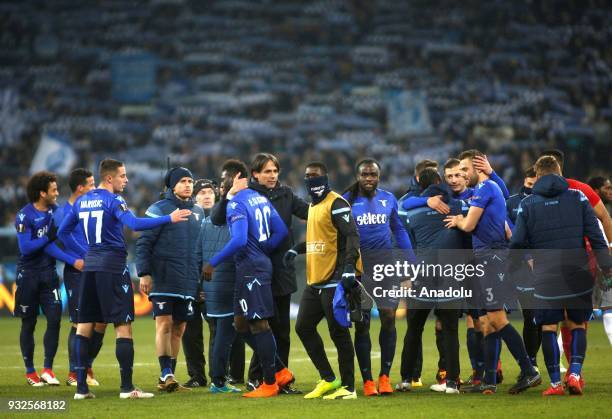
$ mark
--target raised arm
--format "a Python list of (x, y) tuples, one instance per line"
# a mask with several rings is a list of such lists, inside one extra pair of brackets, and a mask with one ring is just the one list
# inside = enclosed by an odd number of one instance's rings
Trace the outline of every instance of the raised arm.
[(80, 255), (84, 255), (88, 250), (84, 248), (74, 239), (73, 232), (79, 222), (78, 213), (75, 206), (73, 206), (70, 212), (65, 215), (59, 228), (57, 234), (59, 239), (67, 249), (71, 249)]
[(248, 238), (248, 222), (246, 216), (241, 217), (243, 218), (237, 218), (231, 221), (230, 227), (231, 237), (230, 241), (216, 254), (212, 258), (209, 263), (213, 268), (232, 257), (242, 248), (246, 246)]
[[(145, 230), (136, 241), (136, 265), (139, 278), (147, 275), (151, 275), (152, 269), (153, 248), (162, 230), (161, 226), (156, 228)], [(147, 209), (146, 215), (150, 218), (159, 218), (163, 216), (162, 212), (160, 210), (156, 205), (153, 205)]]

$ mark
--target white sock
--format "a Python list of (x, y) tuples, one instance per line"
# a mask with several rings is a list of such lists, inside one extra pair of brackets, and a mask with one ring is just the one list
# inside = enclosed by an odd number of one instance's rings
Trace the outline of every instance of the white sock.
[(609, 340), (611, 345), (612, 345), (612, 309), (611, 309), (604, 311), (603, 318), (604, 328)]

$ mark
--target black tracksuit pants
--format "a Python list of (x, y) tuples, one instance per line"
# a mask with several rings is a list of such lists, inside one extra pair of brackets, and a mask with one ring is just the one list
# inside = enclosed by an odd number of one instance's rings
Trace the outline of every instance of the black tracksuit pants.
[(346, 386), (349, 391), (354, 391), (355, 372), (354, 367), (355, 353), (349, 329), (341, 327), (334, 318), (332, 305), (335, 288), (326, 288), (318, 289), (307, 285), (303, 293), (296, 323), (296, 331), (302, 342), (310, 358), (317, 369), (322, 379), (329, 380), (336, 377), (326, 355), (323, 341), (317, 330), (317, 326), (324, 317), (327, 321), (328, 327), (331, 338), (337, 349), (340, 374), (343, 386)]

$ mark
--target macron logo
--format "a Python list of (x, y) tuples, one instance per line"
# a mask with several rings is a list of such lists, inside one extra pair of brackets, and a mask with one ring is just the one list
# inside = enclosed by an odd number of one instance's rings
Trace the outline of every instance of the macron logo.
[(23, 222), (25, 218), (25, 214), (21, 213), (20, 214), (19, 212), (18, 217), (21, 222)]
[(388, 200), (379, 200), (379, 202), (384, 206), (382, 207), (386, 207), (387, 201)]
[(504, 279), (505, 274), (503, 273), (498, 273), (498, 276), (500, 280), (501, 283), (502, 281), (503, 283)]
[(251, 281), (253, 282), (247, 283), (247, 287), (249, 291), (251, 291), (254, 284), (256, 283), (260, 286), (261, 286), (260, 281), (259, 283), (258, 279), (254, 279), (256, 280)]
[(122, 287), (124, 291), (127, 294), (128, 293), (129, 285), (122, 285)]
[(231, 209), (235, 209), (237, 207), (237, 203), (234, 202), (230, 204)]

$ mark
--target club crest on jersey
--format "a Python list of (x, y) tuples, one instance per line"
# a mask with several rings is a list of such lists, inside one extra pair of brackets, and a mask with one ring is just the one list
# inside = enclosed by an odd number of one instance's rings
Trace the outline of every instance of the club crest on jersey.
[(166, 302), (156, 302), (157, 306), (158, 304), (159, 310), (163, 310), (164, 308), (164, 304), (165, 306)]
[(20, 305), (22, 312), (24, 312), (24, 314), (27, 310), (29, 306), (27, 305)]
[(188, 306), (188, 312), (191, 314), (193, 314), (193, 310), (192, 303), (193, 302), (189, 301)]
[(17, 231), (18, 233), (22, 233), (26, 231), (25, 225), (21, 223), (19, 225), (18, 223)]
[(125, 284), (127, 285), (122, 285), (122, 287), (124, 291), (127, 294), (128, 293), (129, 285)]
[(128, 208), (126, 204), (124, 203), (123, 202), (120, 206), (120, 209), (125, 212), (128, 211)]
[(259, 279), (255, 279), (249, 283), (246, 284), (249, 291), (251, 291), (254, 284), (257, 283), (260, 287), (261, 285), (261, 283), (257, 280)]
[(196, 221), (199, 221), (199, 214), (198, 213), (194, 213), (194, 214)]
[(381, 206), (386, 207), (387, 201), (388, 200), (379, 200), (379, 202), (383, 205)]
[(71, 298), (72, 296), (72, 289), (68, 289), (68, 293)]

